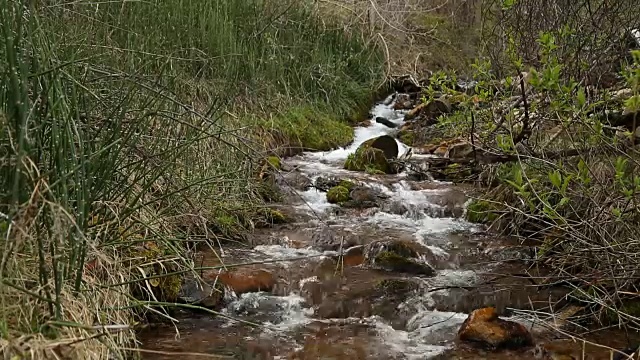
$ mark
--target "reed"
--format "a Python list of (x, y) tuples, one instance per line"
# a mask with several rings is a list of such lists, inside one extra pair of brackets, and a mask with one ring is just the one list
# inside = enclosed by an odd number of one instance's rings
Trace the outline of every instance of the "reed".
[[(124, 1), (108, 2), (20, 1), (0, 0), (0, 283), (0, 354), (30, 358), (64, 357), (92, 359), (123, 358), (135, 345), (134, 323), (149, 312), (170, 317), (168, 307), (176, 298), (180, 274), (194, 271), (190, 246), (198, 240), (214, 246), (221, 234), (215, 230), (235, 221), (234, 232), (248, 231), (261, 203), (253, 175), (265, 149), (257, 136), (262, 130), (302, 123), (312, 133), (329, 122), (337, 124), (368, 103), (374, 84), (380, 81), (382, 62), (379, 52), (361, 36), (323, 22), (298, 1), (284, 4), (267, 1)], [(305, 108), (304, 122), (294, 115)], [(300, 128), (286, 131), (291, 137), (301, 132)]]

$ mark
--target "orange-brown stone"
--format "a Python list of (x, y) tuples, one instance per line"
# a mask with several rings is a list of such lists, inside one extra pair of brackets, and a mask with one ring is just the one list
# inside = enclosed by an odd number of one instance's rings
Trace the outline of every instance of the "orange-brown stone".
[(448, 146), (444, 145), (440, 145), (442, 146), (438, 146), (433, 152), (433, 154), (439, 156), (443, 157), (446, 156), (448, 148)]
[(500, 319), (495, 308), (489, 307), (476, 310), (471, 313), (464, 322), (458, 332), (459, 340), (476, 343), (493, 348), (519, 348), (533, 345), (533, 340), (529, 331), (521, 324), (516, 322)]
[(219, 274), (208, 274), (206, 277), (208, 282), (211, 283), (217, 280), (234, 291), (238, 295), (243, 293), (264, 291), (268, 292), (272, 290), (276, 283), (276, 276), (271, 272), (263, 269), (245, 268), (239, 268), (237, 269), (233, 269), (227, 272), (223, 272)]

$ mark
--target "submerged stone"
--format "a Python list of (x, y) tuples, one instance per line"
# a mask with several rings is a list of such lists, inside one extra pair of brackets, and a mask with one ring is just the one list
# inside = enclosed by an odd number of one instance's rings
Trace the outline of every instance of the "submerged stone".
[(420, 245), (409, 241), (395, 240), (390, 241), (377, 241), (369, 244), (365, 252), (367, 262), (374, 267), (389, 271), (407, 273), (417, 275), (433, 276), (436, 270), (426, 262), (420, 259), (421, 251)]

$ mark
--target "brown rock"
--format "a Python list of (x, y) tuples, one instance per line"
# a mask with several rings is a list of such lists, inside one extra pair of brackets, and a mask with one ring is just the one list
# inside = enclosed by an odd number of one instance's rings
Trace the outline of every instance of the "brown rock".
[(359, 246), (355, 246), (348, 249), (345, 253), (343, 259), (342, 257), (342, 262), (344, 266), (357, 266), (363, 264), (365, 260), (364, 253), (364, 246), (360, 245)]
[(238, 295), (243, 293), (265, 291), (270, 292), (276, 284), (276, 278), (272, 272), (262, 269), (250, 268), (239, 268), (218, 274), (210, 274), (206, 276), (207, 282), (211, 283), (217, 281), (223, 284), (232, 290)]
[(422, 103), (417, 106), (405, 115), (405, 120), (411, 120), (421, 115), (422, 115), (428, 119), (434, 119), (442, 115), (450, 113), (452, 109), (450, 102), (443, 97), (432, 100), (427, 103)]
[(473, 311), (464, 322), (458, 332), (459, 339), (463, 341), (478, 343), (491, 348), (519, 348), (533, 345), (533, 340), (531, 334), (524, 326), (519, 323), (498, 318), (497, 310), (493, 307), (478, 309)]
[(432, 154), (437, 156), (444, 157), (446, 156), (448, 150), (448, 146), (444, 145), (441, 145), (434, 149), (432, 153)]
[(466, 141), (462, 141), (457, 143), (452, 144), (449, 146), (445, 156), (452, 159), (462, 159), (470, 157), (473, 153), (473, 148), (472, 144)]
[(440, 146), (436, 144), (429, 144), (422, 147), (418, 150), (418, 153), (423, 154), (433, 154), (435, 150)]

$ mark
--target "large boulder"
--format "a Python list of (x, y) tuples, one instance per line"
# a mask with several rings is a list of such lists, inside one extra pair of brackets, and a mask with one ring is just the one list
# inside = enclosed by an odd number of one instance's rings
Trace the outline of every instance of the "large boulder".
[(493, 349), (504, 348), (519, 348), (533, 346), (533, 339), (530, 333), (522, 324), (512, 321), (500, 319), (494, 306), (475, 310), (471, 313), (463, 323), (458, 332), (459, 339), (463, 341), (479, 344)]
[(397, 169), (391, 161), (397, 158), (399, 151), (398, 145), (395, 139), (388, 135), (383, 135), (366, 141), (352, 154), (348, 157), (344, 165), (344, 169), (355, 171), (367, 171), (377, 173), (393, 174), (397, 172)]

